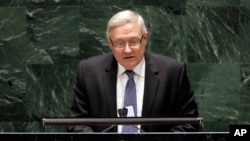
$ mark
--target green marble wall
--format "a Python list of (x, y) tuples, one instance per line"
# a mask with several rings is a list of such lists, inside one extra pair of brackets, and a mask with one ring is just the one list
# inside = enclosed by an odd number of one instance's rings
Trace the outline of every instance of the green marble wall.
[(201, 117), (205, 118), (203, 131), (229, 131), (229, 123), (250, 124), (250, 26), (250, 0), (4, 0), (3, 0), (0, 0), (0, 132), (20, 132), (65, 131), (65, 127), (43, 127), (41, 121), (42, 117), (63, 117), (68, 115), (72, 97), (72, 87), (77, 63), (80, 59), (109, 52), (105, 38), (106, 21), (116, 12), (125, 9), (132, 9), (141, 13), (145, 18), (150, 35), (148, 50), (175, 58), (187, 63), (188, 71), (195, 93)]

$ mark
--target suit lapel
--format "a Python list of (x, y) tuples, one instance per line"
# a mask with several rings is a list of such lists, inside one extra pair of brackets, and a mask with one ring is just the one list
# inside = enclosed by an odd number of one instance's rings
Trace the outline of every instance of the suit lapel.
[(110, 117), (115, 117), (117, 116), (116, 99), (116, 85), (117, 77), (116, 79), (117, 71), (117, 63), (114, 58), (112, 54), (110, 54), (107, 59), (108, 60), (104, 60), (105, 64), (107, 61), (107, 64), (103, 72), (104, 73), (103, 77), (104, 91), (106, 102), (107, 102), (110, 115)]
[(146, 64), (145, 79), (144, 96), (143, 102), (142, 117), (149, 117), (150, 113), (152, 110), (157, 92), (159, 83), (159, 79), (157, 73), (158, 75), (158, 70), (155, 63), (154, 62), (152, 58), (150, 53), (146, 52), (145, 55)]

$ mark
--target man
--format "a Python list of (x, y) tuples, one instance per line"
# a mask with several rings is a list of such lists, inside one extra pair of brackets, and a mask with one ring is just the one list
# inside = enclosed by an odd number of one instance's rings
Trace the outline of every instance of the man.
[[(198, 110), (192, 90), (187, 76), (185, 64), (170, 58), (152, 53), (145, 50), (148, 38), (148, 33), (143, 19), (137, 12), (126, 10), (117, 13), (108, 22), (106, 34), (108, 45), (112, 52), (104, 55), (97, 56), (81, 61), (78, 66), (76, 79), (74, 87), (74, 93), (73, 102), (70, 113), (71, 117), (80, 118), (119, 117), (118, 110), (124, 108), (128, 111), (127, 116), (152, 118), (161, 117), (198, 117)], [(141, 129), (146, 132), (168, 132), (197, 131), (199, 127), (189, 124), (185, 125), (150, 125), (136, 126), (136, 128)], [(100, 127), (76, 126), (69, 128), (69, 131), (101, 132), (108, 127)], [(119, 125), (109, 131), (118, 132), (123, 132), (125, 126)], [(132, 103), (130, 104), (126, 93), (133, 93)], [(134, 132), (140, 132), (139, 129)], [(130, 84), (127, 84), (129, 80)]]

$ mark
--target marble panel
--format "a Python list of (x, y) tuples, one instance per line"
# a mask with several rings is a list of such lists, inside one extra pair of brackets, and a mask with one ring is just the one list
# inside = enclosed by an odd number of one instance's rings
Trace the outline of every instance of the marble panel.
[(192, 6), (196, 5), (211, 6), (235, 6), (239, 5), (239, 1), (241, 0), (187, 0), (187, 5), (192, 5)]
[(239, 16), (239, 9), (236, 7), (218, 7), (212, 8), (214, 7), (198, 6), (187, 6), (187, 16), (183, 16), (183, 23), (184, 29), (183, 31), (186, 37), (188, 57), (188, 62), (191, 63), (240, 63), (241, 59), (241, 54), (239, 46), (239, 26), (240, 24), (238, 20)]
[(196, 100), (198, 104), (200, 116), (203, 117), (204, 122), (204, 126), (203, 131), (229, 131), (229, 127), (230, 123), (234, 123), (238, 121), (242, 121), (243, 122), (240, 114), (247, 111), (246, 108), (243, 112), (241, 106), (243, 104), (241, 100), (240, 89), (240, 66), (236, 64), (196, 64), (188, 64), (188, 74), (196, 96)]
[(42, 125), (42, 119), (50, 117), (68, 117), (70, 108), (72, 102), (73, 90), (73, 84), (75, 77), (76, 64), (59, 64), (37, 65), (39, 64), (33, 65), (28, 65), (26, 69), (27, 73), (27, 95), (26, 99), (27, 119), (25, 131), (30, 132), (48, 131), (52, 132), (54, 131), (58, 132), (62, 131), (66, 132), (66, 127), (60, 126), (56, 126), (46, 127)]
[(26, 35), (26, 30), (25, 26), (26, 24), (25, 13), (25, 9), (24, 7), (16, 8), (4, 7), (0, 7), (0, 24), (1, 22), (0, 31), (0, 63), (3, 64), (17, 64), (22, 62), (27, 56), (24, 54), (20, 53), (20, 51), (25, 50), (27, 50)]
[[(4, 122), (0, 122), (0, 128), (1, 126), (0, 131), (1, 133), (10, 132), (8, 133), (13, 132), (21, 132), (19, 133), (23, 132), (21, 133), (28, 131), (26, 130), (27, 126), (27, 123), (23, 121), (2, 121)], [(38, 130), (41, 131), (43, 130)], [(33, 131), (35, 131), (34, 129)]]
[(187, 60), (187, 56), (186, 39), (184, 35), (183, 37), (183, 30), (184, 30), (182, 25), (183, 21), (182, 18), (184, 14), (184, 12), (178, 11), (181, 13), (176, 13), (176, 11), (174, 10), (169, 9), (169, 7), (162, 6), (147, 6), (142, 9), (143, 12), (145, 16), (145, 21), (148, 27), (149, 36), (149, 40), (147, 45), (147, 49), (156, 53), (168, 56), (176, 59), (181, 60), (186, 62)]
[(12, 7), (13, 5), (13, 7), (16, 6), (25, 6), (26, 4), (26, 0), (0, 0), (0, 6)]
[[(46, 117), (67, 117), (69, 113), (70, 106), (71, 104), (73, 91), (72, 90), (76, 64), (62, 64), (58, 65), (30, 65), (26, 66), (22, 65), (0, 65), (0, 110), (1, 114), (0, 119), (0, 132), (38, 132), (45, 131), (44, 127), (41, 120)], [(57, 126), (46, 129), (52, 131), (66, 131), (66, 127), (55, 127)]]
[(245, 6), (250, 6), (250, 1), (248, 0), (240, 0), (240, 5)]
[(27, 5), (32, 6), (30, 5), (35, 6), (52, 6), (65, 5), (69, 6), (70, 5), (77, 5), (79, 4), (79, 0), (26, 0)]
[(241, 66), (240, 64), (241, 72), (241, 85), (240, 94), (241, 100), (240, 98), (241, 104), (241, 106), (242, 108), (240, 112), (241, 120), (238, 122), (241, 124), (250, 124), (250, 119), (249, 121), (250, 113), (250, 82), (250, 64), (242, 64)]
[(25, 119), (26, 119), (26, 110), (25, 103), (26, 105), (26, 100), (25, 98), (27, 93), (26, 88), (26, 78), (25, 67), (22, 65), (1, 65), (0, 68), (0, 111), (1, 115), (0, 118), (0, 122), (10, 122), (21, 121)]
[(73, 86), (73, 82), (75, 74), (76, 64), (53, 64), (43, 65), (35, 64), (33, 65), (28, 65), (26, 69), (27, 73), (27, 89), (26, 104), (27, 114), (29, 121), (33, 121), (40, 122), (42, 118), (49, 117), (63, 117), (68, 116), (72, 100), (73, 90), (72, 91)]
[(240, 25), (240, 31), (239, 29), (240, 33), (239, 36), (240, 40), (240, 44), (239, 44), (241, 55), (242, 53), (241, 58), (241, 63), (250, 63), (250, 6), (244, 6), (246, 7), (241, 7), (240, 10), (240, 19), (239, 19), (241, 24)]
[(107, 44), (105, 32), (106, 32), (106, 26), (109, 16), (111, 16), (112, 11), (110, 7), (106, 6), (97, 7), (95, 6), (90, 6), (86, 7), (82, 6), (84, 7), (80, 7), (80, 22), (79, 26), (80, 36), (80, 41), (79, 45), (81, 58), (87, 58), (96, 55), (105, 53), (109, 51), (110, 50)]
[(187, 0), (177, 0), (179, 1), (173, 0), (125, 0), (127, 1), (121, 0), (26, 0), (28, 5), (37, 5), (35, 6), (42, 5), (47, 5), (45, 6), (52, 5), (76, 5), (89, 6), (106, 5), (118, 5), (122, 6), (127, 5), (133, 6), (131, 5), (174, 5), (176, 6), (185, 5), (186, 1)]
[(96, 5), (94, 4), (101, 5), (118, 5), (122, 6), (127, 5), (133, 6), (134, 5), (174, 5), (176, 6), (185, 5), (186, 1), (187, 0), (177, 0), (179, 1), (173, 0), (126, 0), (128, 1), (120, 0), (80, 0), (80, 4), (83, 5), (87, 6), (90, 5)]
[(37, 63), (42, 62), (51, 63), (51, 59), (46, 56), (46, 52), (42, 50), (30, 47), (27, 43), (28, 42), (27, 38), (26, 25), (26, 8), (24, 7), (0, 7), (0, 22), (2, 23), (0, 29), (0, 63), (3, 64), (22, 64)]
[(27, 34), (29, 46), (38, 50), (43, 50), (44, 54), (45, 61), (38, 62), (34, 64), (41, 64), (54, 63), (52, 64), (61, 63), (65, 63), (78, 62), (79, 58), (79, 18), (78, 19), (79, 7), (77, 6), (49, 6), (47, 7), (28, 7), (27, 12)]

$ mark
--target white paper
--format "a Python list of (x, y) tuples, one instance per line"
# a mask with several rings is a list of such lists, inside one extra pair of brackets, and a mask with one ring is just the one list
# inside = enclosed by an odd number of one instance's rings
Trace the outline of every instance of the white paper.
[(128, 111), (127, 117), (135, 117), (134, 110), (133, 111), (133, 106), (127, 106), (126, 109), (127, 107)]

